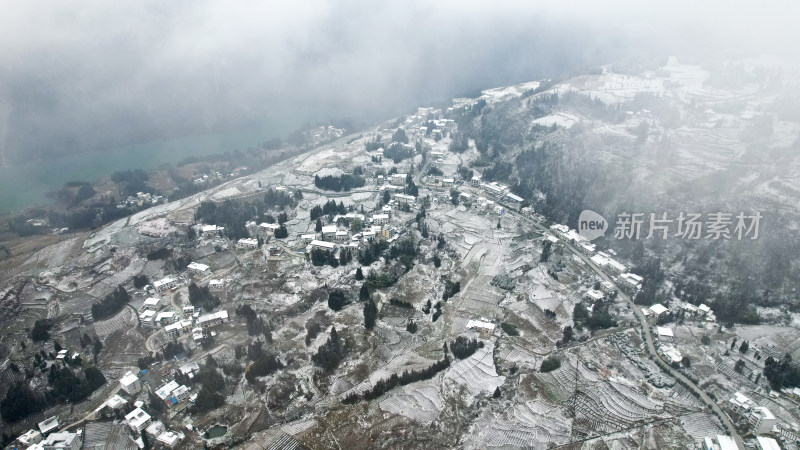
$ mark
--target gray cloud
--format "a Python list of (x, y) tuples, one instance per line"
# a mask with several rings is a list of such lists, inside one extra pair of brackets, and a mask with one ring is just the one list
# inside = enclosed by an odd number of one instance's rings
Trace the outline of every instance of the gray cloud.
[(129, 2), (39, 0), (13, 3), (0, 18), (0, 111), (9, 111), (0, 129), (0, 150), (7, 160), (95, 149), (185, 133), (235, 127), (251, 122), (276, 121), (287, 126), (305, 121), (347, 116), (365, 120), (385, 118), (426, 99), (444, 98), (492, 86), (529, 80), (648, 52), (688, 53), (697, 58), (724, 50), (791, 52), (798, 36), (788, 22), (796, 15), (777, 2), (670, 2), (597, 1), (546, 2), (407, 2), (323, 1), (283, 2), (155, 1)]

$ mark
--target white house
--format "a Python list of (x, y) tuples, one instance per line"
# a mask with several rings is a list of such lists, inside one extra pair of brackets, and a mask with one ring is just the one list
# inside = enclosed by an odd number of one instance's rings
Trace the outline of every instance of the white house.
[(667, 327), (659, 327), (661, 326), (657, 327), (657, 333), (659, 340), (666, 341), (671, 341), (674, 337), (674, 335), (673, 330)]
[(668, 311), (668, 309), (661, 304), (660, 303), (656, 303), (649, 308), (652, 313), (657, 317), (664, 313)]
[(743, 411), (747, 411), (755, 405), (751, 399), (740, 392), (735, 392), (733, 397), (728, 401), (732, 404), (739, 409)]
[(416, 197), (399, 193), (395, 194), (394, 198), (397, 202), (399, 204), (407, 204), (412, 205), (415, 203)]
[(756, 438), (757, 450), (781, 450), (781, 448), (775, 439), (769, 437), (763, 436), (759, 436)]
[(220, 227), (215, 225), (204, 225), (200, 227), (200, 235), (205, 237), (216, 236), (220, 236), (224, 231), (224, 227)]
[(596, 250), (596, 245), (588, 242), (580, 242), (579, 241), (578, 246), (582, 253), (583, 253), (588, 256), (591, 256)]
[(133, 372), (129, 371), (120, 379), (120, 385), (123, 391), (132, 396), (136, 394), (141, 391), (141, 383), (137, 376)]
[(104, 406), (109, 408), (112, 410), (118, 410), (122, 408), (127, 404), (127, 400), (117, 394), (115, 394), (107, 400), (104, 404)]
[(603, 281), (602, 283), (601, 281), (601, 290), (607, 294), (609, 295), (613, 295), (616, 291), (615, 287), (611, 282), (607, 281)]
[(312, 241), (316, 239), (316, 234), (305, 234), (301, 235), (301, 242), (304, 244), (308, 244)]
[(330, 250), (334, 250), (337, 245), (332, 242), (323, 241), (319, 240), (312, 240), (310, 244), (307, 246), (306, 251), (310, 253), (313, 249)]
[(144, 302), (142, 307), (143, 311), (157, 311), (159, 307), (161, 299), (157, 298), (147, 298)]
[(17, 441), (23, 446), (27, 448), (32, 445), (39, 443), (43, 438), (42, 434), (38, 430), (32, 429), (17, 437)]
[(341, 230), (340, 231), (336, 231), (335, 236), (335, 240), (338, 242), (343, 242), (347, 241), (349, 237), (349, 233), (347, 231)]
[(153, 438), (154, 438), (163, 432), (165, 428), (164, 424), (160, 421), (154, 421), (145, 429), (145, 433)]
[(144, 326), (148, 327), (152, 327), (155, 325), (154, 320), (157, 311), (150, 310), (146, 310), (139, 315), (140, 323)]
[(390, 183), (397, 185), (401, 185), (405, 184), (407, 176), (407, 174), (405, 173), (397, 173), (390, 176)]
[(140, 408), (136, 408), (125, 416), (125, 419), (131, 429), (138, 433), (145, 429), (150, 422), (151, 416), (144, 411)]
[(205, 328), (217, 325), (228, 321), (228, 314), (227, 310), (221, 310), (221, 311), (214, 313), (203, 315), (198, 318), (197, 323), (200, 327)]
[(335, 240), (338, 229), (336, 225), (329, 225), (327, 226), (323, 226), (322, 229), (323, 240), (330, 241), (331, 241)]
[(46, 435), (50, 432), (58, 429), (59, 424), (57, 416), (53, 416), (43, 421), (38, 423), (38, 427), (42, 435)]
[(749, 422), (752, 424), (753, 428), (757, 434), (768, 434), (777, 423), (777, 418), (767, 407), (757, 406), (752, 408), (749, 418)]
[(158, 292), (162, 292), (171, 289), (180, 285), (180, 280), (177, 278), (172, 276), (168, 276), (153, 282), (154, 289)]
[(211, 279), (208, 284), (208, 288), (213, 291), (218, 291), (223, 289), (224, 287), (224, 280), (222, 279)]
[(442, 186), (445, 187), (450, 187), (454, 185), (454, 181), (456, 181), (452, 178), (443, 178), (442, 181)]
[(620, 280), (626, 284), (624, 285), (632, 289), (637, 290), (641, 289), (643, 280), (641, 276), (631, 273), (624, 273), (620, 276)]
[(208, 265), (195, 262), (191, 262), (187, 267), (188, 270), (195, 273), (199, 274), (203, 274), (209, 271), (209, 267)]
[(591, 301), (601, 301), (605, 299), (605, 294), (599, 290), (591, 289), (584, 294), (584, 298)]
[(156, 439), (159, 443), (169, 448), (173, 448), (183, 440), (184, 436), (182, 433), (178, 433), (173, 431), (168, 431), (160, 434)]
[(82, 433), (62, 432), (56, 432), (51, 434), (39, 444), (45, 450), (79, 450), (82, 445)]
[(243, 238), (238, 240), (237, 244), (237, 248), (242, 249), (254, 249), (258, 247), (258, 241), (257, 239), (249, 238)]
[(177, 317), (174, 311), (162, 311), (157, 314), (155, 318), (155, 323), (162, 325), (170, 324), (176, 321)]
[(181, 334), (182, 328), (182, 326), (180, 322), (176, 322), (168, 325), (164, 328), (165, 331), (168, 336), (173, 338), (177, 337)]
[(276, 230), (280, 229), (280, 225), (276, 223), (262, 223), (258, 225), (258, 230), (262, 235), (266, 235), (270, 236), (274, 234)]
[(494, 332), (495, 328), (495, 324), (484, 320), (475, 320), (469, 319), (466, 325), (466, 328), (482, 332), (488, 333), (490, 334)]
[(387, 214), (377, 214), (373, 216), (373, 223), (376, 225), (381, 225), (389, 223), (389, 215)]
[(506, 198), (512, 202), (512, 204), (520, 204), (525, 200), (522, 198), (510, 192), (506, 194)]

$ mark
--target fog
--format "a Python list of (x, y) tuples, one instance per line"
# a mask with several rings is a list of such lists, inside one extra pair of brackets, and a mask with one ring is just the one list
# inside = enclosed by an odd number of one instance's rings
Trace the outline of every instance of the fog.
[(0, 164), (9, 165), (40, 157), (102, 149), (138, 142), (274, 121), (289, 125), (344, 117), (367, 123), (391, 117), (418, 104), (474, 93), (480, 89), (558, 75), (622, 59), (654, 54), (675, 54), (695, 61), (732, 54), (783, 53), (794, 56), (798, 35), (789, 22), (798, 12), (787, 10), (787, 2), (688, 2), (579, 1), (563, 2), (404, 2), (321, 1), (285, 2), (153, 1), (129, 2), (88, 1), (70, 2), (41, 0), (8, 3), (0, 19)]

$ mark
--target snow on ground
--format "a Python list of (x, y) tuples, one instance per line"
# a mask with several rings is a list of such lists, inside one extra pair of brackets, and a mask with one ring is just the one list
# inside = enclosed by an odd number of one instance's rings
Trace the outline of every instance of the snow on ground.
[(443, 400), (440, 393), (439, 377), (435, 377), (434, 379), (422, 381), (410, 384), (394, 390), (385, 399), (380, 402), (380, 408), (385, 411), (407, 417), (420, 424), (427, 425), (434, 421), (437, 418), (443, 407)]
[(161, 237), (176, 233), (179, 230), (167, 219), (162, 217), (138, 223), (137, 230), (140, 234), (142, 234)]
[(492, 394), (496, 388), (504, 383), (506, 377), (498, 375), (495, 368), (493, 357), (494, 343), (484, 341), (485, 345), (468, 358), (464, 360), (455, 361), (445, 375), (445, 379), (452, 381), (467, 388), (471, 394), (477, 396), (483, 394)]
[(564, 112), (561, 112), (556, 114), (550, 115), (536, 119), (532, 123), (543, 126), (550, 126), (554, 125), (566, 128), (570, 128), (576, 123), (580, 121), (579, 117), (573, 114)]
[(556, 445), (566, 444), (569, 439), (572, 420), (564, 415), (564, 410), (546, 404), (540, 401), (530, 401), (524, 403), (516, 404), (503, 416), (490, 415), (485, 413), (475, 421), (470, 434), (465, 441), (465, 448), (469, 449), (502, 447), (507, 448), (546, 448)]

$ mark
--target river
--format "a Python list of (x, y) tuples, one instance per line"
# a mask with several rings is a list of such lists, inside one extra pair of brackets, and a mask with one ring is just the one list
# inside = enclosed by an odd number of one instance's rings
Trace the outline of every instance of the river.
[(279, 123), (274, 121), (229, 131), (196, 135), (137, 144), (100, 151), (76, 154), (60, 157), (34, 161), (10, 167), (0, 167), (0, 213), (6, 213), (29, 207), (51, 204), (52, 200), (45, 196), (47, 192), (58, 190), (68, 181), (94, 181), (117, 170), (137, 169), (152, 170), (166, 163), (174, 164), (188, 157), (223, 153), (227, 151), (244, 150), (277, 136), (284, 136), (300, 125), (301, 121), (286, 118)]

